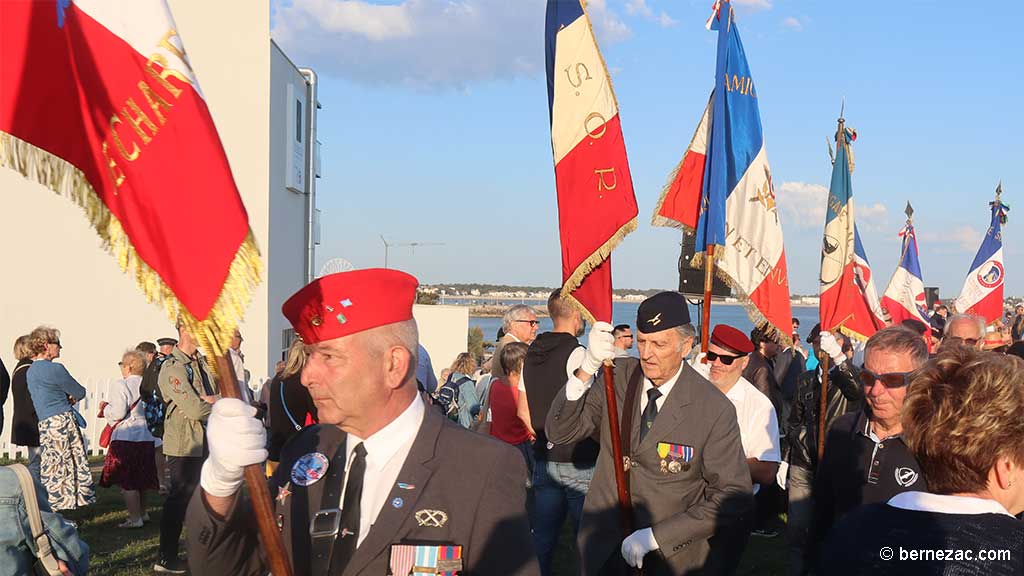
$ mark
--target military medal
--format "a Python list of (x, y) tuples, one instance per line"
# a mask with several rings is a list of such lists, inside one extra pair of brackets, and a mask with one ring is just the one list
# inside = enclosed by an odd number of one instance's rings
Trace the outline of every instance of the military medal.
[(296, 461), (291, 470), (291, 480), (294, 484), (305, 487), (313, 484), (324, 477), (328, 468), (329, 462), (326, 456), (317, 452), (305, 454)]
[(689, 471), (691, 467), (690, 461), (694, 458), (694, 450), (692, 446), (663, 442), (659, 442), (657, 447), (658, 453), (661, 458), (661, 469), (662, 473), (668, 473), (677, 474), (683, 471)]
[(674, 474), (679, 473), (682, 467), (679, 461), (673, 459), (668, 465), (668, 471)]
[(280, 505), (285, 506), (287, 499), (293, 492), (289, 489), (292, 483), (288, 482), (279, 491), (277, 495), (276, 500)]

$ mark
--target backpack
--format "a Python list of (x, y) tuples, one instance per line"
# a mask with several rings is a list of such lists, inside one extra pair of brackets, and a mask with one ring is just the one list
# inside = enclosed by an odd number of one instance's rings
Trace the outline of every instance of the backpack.
[(464, 375), (456, 382), (450, 376), (443, 386), (439, 387), (434, 395), (435, 402), (444, 414), (453, 421), (458, 422), (460, 408), (458, 404), (460, 386), (468, 382), (473, 385), (472, 379)]
[[(143, 375), (143, 379), (140, 385), (140, 398), (143, 403), (147, 429), (154, 438), (163, 438), (164, 425), (167, 409), (167, 404), (163, 397), (159, 387), (159, 377), (163, 363), (171, 357), (156, 358), (146, 369)], [(185, 365), (188, 380), (190, 385), (193, 383), (193, 372), (191, 366)]]

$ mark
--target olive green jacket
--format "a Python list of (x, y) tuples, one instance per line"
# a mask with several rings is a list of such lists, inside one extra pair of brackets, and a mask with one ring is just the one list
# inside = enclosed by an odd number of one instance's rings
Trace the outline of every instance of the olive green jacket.
[(213, 407), (200, 397), (205, 394), (202, 373), (206, 375), (211, 394), (218, 394), (217, 385), (204, 358), (197, 353), (192, 358), (175, 346), (172, 353), (162, 364), (158, 381), (162, 396), (167, 405), (165, 415), (163, 442), (163, 451), (166, 456), (189, 457), (203, 457), (205, 445), (205, 424)]

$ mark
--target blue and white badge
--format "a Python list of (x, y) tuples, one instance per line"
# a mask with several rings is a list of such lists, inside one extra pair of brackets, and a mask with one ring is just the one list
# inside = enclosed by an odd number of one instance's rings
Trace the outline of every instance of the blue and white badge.
[(291, 470), (291, 479), (294, 484), (306, 487), (315, 483), (325, 476), (329, 465), (329, 461), (326, 456), (315, 451), (314, 453), (305, 454), (296, 461)]

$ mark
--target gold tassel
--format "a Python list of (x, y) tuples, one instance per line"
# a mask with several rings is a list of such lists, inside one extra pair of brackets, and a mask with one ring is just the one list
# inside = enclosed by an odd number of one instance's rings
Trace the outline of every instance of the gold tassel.
[[(172, 322), (180, 318), (201, 349), (212, 358), (226, 353), (233, 334), (262, 276), (263, 266), (258, 246), (250, 230), (238, 250), (230, 266), (224, 286), (206, 320), (199, 321), (181, 304), (173, 292), (137, 253), (119, 221), (99, 198), (81, 170), (59, 157), (5, 132), (0, 132), (0, 167), (9, 168), (63, 196), (67, 197), (82, 208), (89, 222), (101, 239), (103, 247), (115, 258), (122, 271), (133, 275), (137, 285), (150, 303), (155, 302), (162, 306)], [(216, 362), (211, 362), (211, 369), (216, 370)]]
[(633, 217), (621, 227), (601, 246), (579, 265), (564, 283), (561, 294), (570, 304), (579, 309), (586, 319), (592, 323), (596, 321), (591, 312), (570, 294), (579, 287), (590, 272), (608, 258), (613, 250), (625, 236), (636, 229), (638, 223), (637, 218)]

